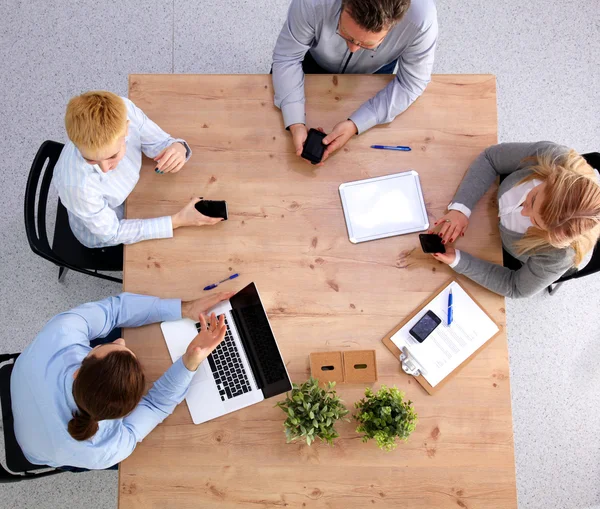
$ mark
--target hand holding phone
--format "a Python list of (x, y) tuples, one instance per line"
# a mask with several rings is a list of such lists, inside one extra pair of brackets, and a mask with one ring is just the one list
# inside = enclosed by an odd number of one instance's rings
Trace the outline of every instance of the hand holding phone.
[(321, 141), (326, 137), (326, 134), (316, 129), (311, 128), (308, 133), (301, 156), (303, 158), (308, 160), (314, 165), (320, 163), (323, 157), (326, 147)]
[(440, 236), (436, 234), (420, 234), (419, 238), (423, 252), (431, 254), (436, 253), (445, 253), (446, 251), (445, 247)]
[(222, 201), (204, 200), (203, 199), (195, 204), (195, 208), (202, 214), (205, 216), (215, 218), (220, 218), (224, 220), (228, 220), (228, 214), (227, 205), (226, 201)]
[(203, 199), (199, 198), (192, 198), (185, 207), (175, 214), (171, 216), (172, 228), (175, 229), (185, 226), (201, 226), (214, 225), (224, 220), (222, 217), (210, 217), (198, 212), (197, 205)]

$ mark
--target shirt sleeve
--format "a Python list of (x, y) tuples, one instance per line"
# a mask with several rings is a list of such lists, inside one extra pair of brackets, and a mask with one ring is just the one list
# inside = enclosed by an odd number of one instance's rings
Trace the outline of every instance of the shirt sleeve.
[(407, 109), (423, 92), (430, 81), (433, 66), (435, 49), (437, 41), (438, 29), (437, 19), (435, 17), (430, 26), (420, 32), (411, 45), (400, 55), (396, 77), (383, 89), (377, 95), (366, 102), (348, 118), (356, 124), (359, 135), (374, 126), (391, 122), (398, 115)]
[(134, 123), (140, 134), (142, 152), (149, 158), (154, 158), (163, 150), (174, 143), (182, 143), (186, 149), (186, 162), (191, 156), (192, 152), (189, 146), (185, 140), (174, 138), (164, 131), (155, 123), (145, 115), (145, 113), (132, 102), (128, 100), (128, 111), (130, 119)]
[(455, 210), (461, 212), (469, 219), (472, 211), (467, 207), (460, 203), (455, 203), (453, 202), (449, 204), (448, 209), (449, 210)]
[(78, 338), (73, 342), (82, 342), (89, 346), (89, 342), (94, 339), (107, 336), (114, 329), (120, 327), (137, 327), (148, 324), (164, 321), (176, 320), (181, 318), (181, 299), (160, 299), (156, 297), (127, 293), (123, 293), (115, 297), (110, 297), (100, 301), (84, 304), (67, 312), (58, 315), (47, 324), (52, 327), (56, 321), (74, 331), (73, 338)]
[(276, 43), (273, 55), (273, 73), (274, 103), (282, 112), (285, 127), (298, 123), (305, 123), (304, 73), (302, 67), (302, 62), (306, 53), (310, 48), (315, 36), (315, 18), (314, 7), (310, 1), (304, 0), (293, 0), (290, 6), (287, 18)]
[(458, 264), (453, 269), (458, 273), (462, 274), (484, 287), (498, 294), (512, 298), (526, 298), (534, 295), (556, 281), (572, 267), (573, 263), (568, 256), (558, 259), (551, 253), (544, 253), (530, 257), (519, 270), (513, 270), (475, 257), (462, 251)]
[(492, 146), (482, 152), (470, 166), (457, 191), (452, 201), (455, 204), (461, 204), (471, 211), (481, 198), (495, 182), (498, 176), (506, 175), (525, 168), (531, 164), (527, 158), (540, 154), (547, 150), (553, 150), (557, 153), (566, 153), (568, 149), (550, 142), (540, 142), (536, 143), (505, 143)]
[(449, 267), (453, 269), (459, 264), (461, 257), (461, 251), (457, 249), (455, 251), (455, 259), (450, 265), (449, 263)]
[(122, 244), (130, 244), (151, 239), (172, 238), (173, 234), (172, 220), (170, 216), (145, 219), (119, 219), (115, 211), (110, 208), (104, 197), (89, 188), (67, 187), (61, 193), (61, 200), (66, 209), (81, 220), (89, 233), (89, 237), (78, 239), (86, 246), (92, 248), (111, 246)]

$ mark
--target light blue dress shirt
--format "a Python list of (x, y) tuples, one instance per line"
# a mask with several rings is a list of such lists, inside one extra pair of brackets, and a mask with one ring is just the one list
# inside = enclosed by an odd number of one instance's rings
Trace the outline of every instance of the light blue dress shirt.
[(126, 154), (114, 170), (104, 174), (98, 166), (87, 163), (75, 145), (70, 141), (65, 144), (54, 171), (53, 181), (62, 203), (68, 211), (70, 226), (77, 239), (86, 246), (93, 248), (134, 243), (150, 239), (169, 238), (173, 236), (172, 220), (170, 216), (147, 219), (124, 219), (124, 202), (138, 182), (142, 161), (142, 151), (148, 158), (154, 158), (167, 147), (176, 142), (184, 143), (187, 152), (186, 159), (190, 158), (191, 150), (184, 140), (173, 138), (145, 115), (132, 101), (123, 97), (127, 108), (129, 122), (129, 132), (126, 138)]
[(11, 376), (11, 393), (16, 438), (26, 457), (32, 463), (53, 466), (71, 466), (89, 469), (104, 469), (118, 463), (130, 455), (138, 443), (166, 418), (185, 397), (194, 374), (185, 367), (181, 359), (174, 363), (161, 378), (157, 380), (132, 413), (121, 419), (100, 421), (97, 433), (90, 439), (83, 441), (74, 440), (68, 433), (68, 424), (77, 408), (72, 393), (73, 375), (91, 350), (90, 340), (107, 336), (115, 327), (135, 327), (156, 322), (181, 318), (181, 300), (163, 300), (154, 297), (124, 293), (98, 302), (85, 304), (51, 319), (34, 340), (17, 359)]

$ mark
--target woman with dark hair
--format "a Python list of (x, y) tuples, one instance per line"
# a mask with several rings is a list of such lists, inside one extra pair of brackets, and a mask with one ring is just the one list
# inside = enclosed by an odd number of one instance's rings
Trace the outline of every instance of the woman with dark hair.
[[(226, 329), (223, 317), (211, 316), (208, 328), (203, 314), (222, 300), (228, 299), (234, 294), (221, 294), (188, 302), (125, 293), (99, 302), (85, 304), (53, 318), (16, 360), (11, 377), (11, 393), (16, 438), (26, 457), (32, 463), (72, 469), (105, 469), (117, 464), (131, 454), (137, 444), (168, 416), (184, 398), (197, 368), (223, 339)], [(157, 380), (145, 395), (145, 378), (141, 364), (122, 338), (91, 348), (90, 341), (105, 337), (117, 327), (135, 327), (162, 321), (177, 320), (184, 317), (201, 322), (201, 331), (188, 347), (186, 353)]]

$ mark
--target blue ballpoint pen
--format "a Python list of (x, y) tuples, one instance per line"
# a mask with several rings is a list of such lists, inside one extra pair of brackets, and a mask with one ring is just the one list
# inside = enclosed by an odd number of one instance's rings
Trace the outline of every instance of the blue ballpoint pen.
[(452, 290), (451, 288), (449, 293), (448, 300), (448, 326), (450, 326), (453, 320), (453, 299)]
[(376, 145), (371, 145), (371, 148), (378, 149), (386, 150), (403, 151), (411, 151), (411, 148), (407, 146), (396, 146)]
[(227, 278), (214, 284), (209, 285), (204, 288), (204, 292), (205, 291), (211, 290), (215, 288), (220, 284), (226, 281), (237, 278), (239, 275), (239, 273), (235, 273)]

